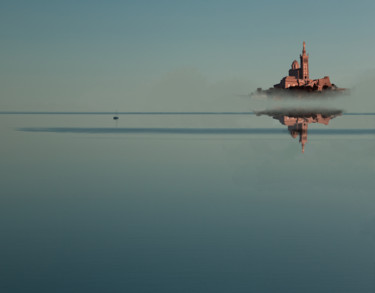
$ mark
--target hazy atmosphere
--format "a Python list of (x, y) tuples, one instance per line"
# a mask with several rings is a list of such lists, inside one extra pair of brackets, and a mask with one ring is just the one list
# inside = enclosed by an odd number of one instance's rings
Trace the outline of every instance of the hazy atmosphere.
[[(44, 292), (175, 293), (281, 293), (354, 293), (375, 293), (375, 113), (374, 92), (375, 76), (374, 1), (220, 1), (42, 1), (2, 1), (0, 5), (0, 228), (0, 293)], [(305, 87), (291, 92), (283, 76)], [(335, 84), (325, 89), (321, 82), (326, 75)], [(311, 91), (316, 78), (316, 87), (329, 93)], [(307, 54), (300, 58), (305, 40)]]
[(3, 1), (0, 10), (0, 36), (2, 45), (0, 49), (0, 109), (5, 110), (88, 111), (177, 111), (241, 110), (249, 104), (235, 95), (248, 94), (258, 87), (267, 88), (278, 82), (285, 74), (291, 63), (300, 53), (302, 41), (306, 41), (310, 59), (310, 72), (313, 77), (329, 75), (334, 83), (343, 87), (353, 87), (366, 80), (371, 84), (375, 79), (373, 51), (375, 44), (373, 36), (375, 2), (369, 0), (353, 1), (250, 1), (89, 1), (37, 1)]

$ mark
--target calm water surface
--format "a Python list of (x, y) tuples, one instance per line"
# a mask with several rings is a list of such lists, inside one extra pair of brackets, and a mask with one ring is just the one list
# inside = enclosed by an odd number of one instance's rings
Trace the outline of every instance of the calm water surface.
[[(12, 115), (0, 114), (1, 151), (0, 178), (1, 185), (0, 210), (0, 292), (303, 292), (375, 292), (375, 171), (375, 115), (340, 116), (334, 119), (327, 125), (310, 125), (304, 155), (297, 138), (293, 139), (283, 125), (269, 117), (249, 115), (121, 115), (117, 125), (110, 115)], [(142, 128), (150, 131), (136, 131)]]

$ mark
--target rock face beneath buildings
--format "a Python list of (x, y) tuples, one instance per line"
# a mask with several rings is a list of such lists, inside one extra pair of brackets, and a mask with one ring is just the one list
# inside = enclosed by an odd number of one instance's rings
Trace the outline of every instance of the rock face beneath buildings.
[(322, 92), (339, 93), (346, 90), (342, 88), (339, 88), (335, 85), (331, 83), (329, 76), (324, 77), (319, 79), (310, 79), (309, 72), (309, 56), (306, 52), (306, 45), (303, 41), (303, 48), (302, 53), (300, 56), (300, 65), (297, 60), (294, 60), (289, 71), (289, 75), (281, 79), (280, 83), (274, 85), (274, 87), (264, 91), (259, 87), (256, 94), (279, 95), (285, 94), (292, 95), (301, 95), (304, 93), (324, 93)]

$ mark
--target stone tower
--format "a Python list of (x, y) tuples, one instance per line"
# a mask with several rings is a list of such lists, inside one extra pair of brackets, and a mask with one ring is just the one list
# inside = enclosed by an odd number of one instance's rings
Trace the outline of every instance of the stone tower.
[(309, 70), (308, 61), (309, 55), (306, 54), (305, 42), (303, 42), (303, 48), (302, 55), (300, 55), (300, 62), (301, 66), (300, 71), (301, 69), (301, 73), (300, 77), (305, 80), (308, 79), (309, 79)]

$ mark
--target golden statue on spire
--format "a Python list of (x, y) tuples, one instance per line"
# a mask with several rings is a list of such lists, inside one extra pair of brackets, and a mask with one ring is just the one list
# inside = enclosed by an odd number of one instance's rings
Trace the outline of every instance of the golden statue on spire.
[(306, 45), (304, 40), (303, 43), (303, 52), (302, 50), (303, 55), (306, 55)]

